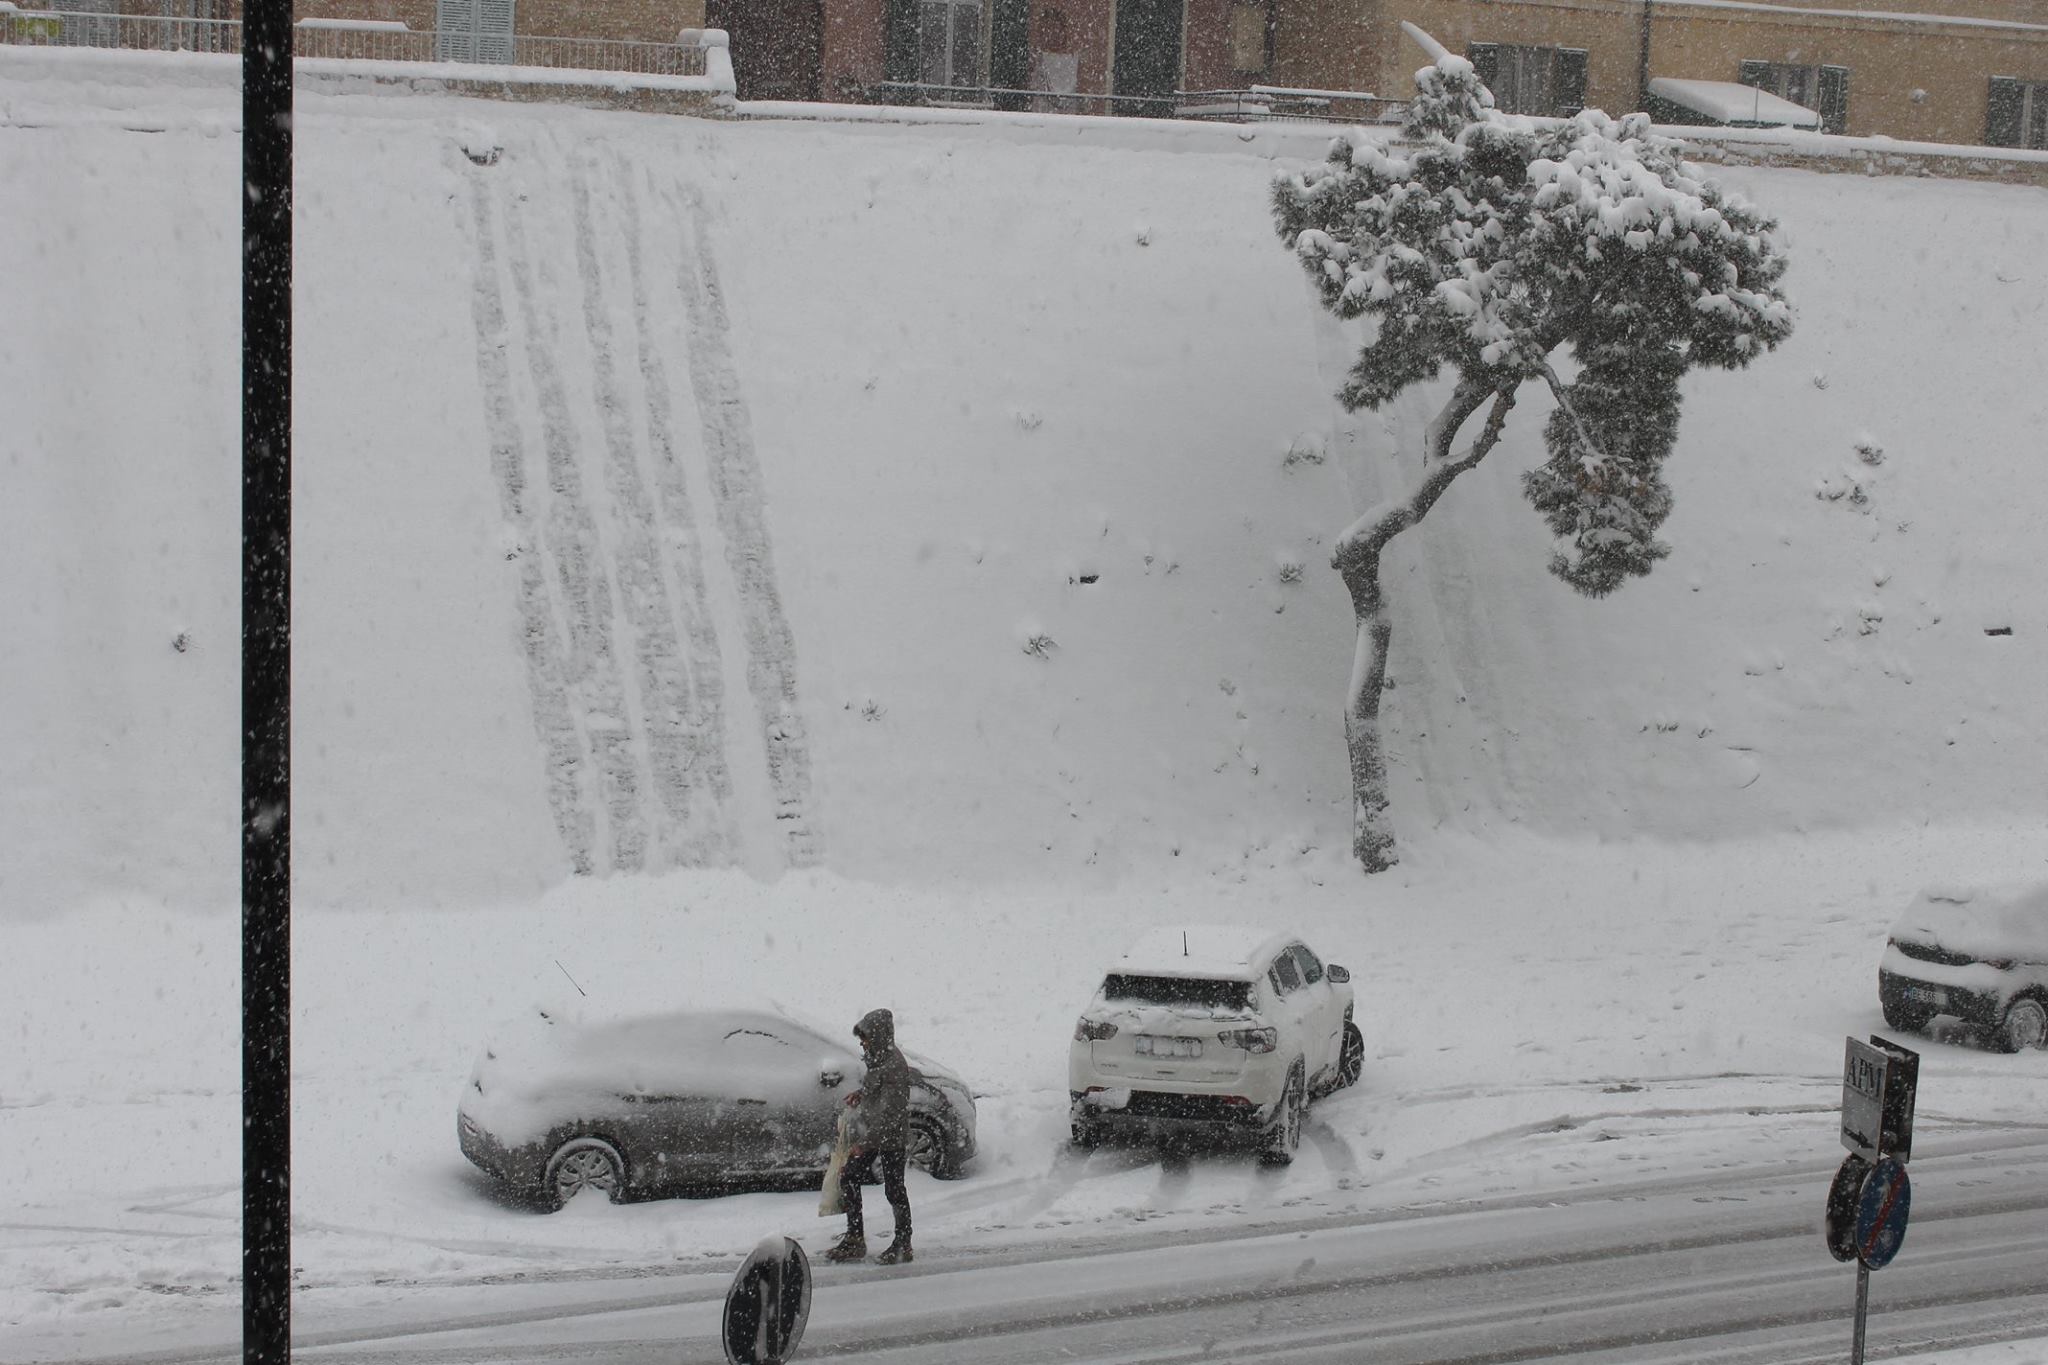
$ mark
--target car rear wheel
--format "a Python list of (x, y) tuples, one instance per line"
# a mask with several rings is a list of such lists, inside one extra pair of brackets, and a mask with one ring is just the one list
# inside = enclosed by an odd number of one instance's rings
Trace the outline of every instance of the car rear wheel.
[(1291, 1164), (1299, 1147), (1304, 1103), (1304, 1089), (1301, 1070), (1298, 1066), (1290, 1075), (1274, 1124), (1269, 1132), (1266, 1144), (1260, 1155), (1262, 1164), (1275, 1167)]
[(2014, 1001), (2009, 1007), (1995, 1039), (2003, 1051), (2017, 1052), (2027, 1048), (2048, 1048), (2048, 1011), (2038, 999), (2029, 997)]
[(1355, 1084), (1361, 1077), (1364, 1059), (1364, 1047), (1362, 1033), (1347, 1016), (1343, 1029), (1337, 1088), (1345, 1088)]
[(947, 1140), (943, 1126), (936, 1118), (920, 1115), (911, 1119), (906, 1163), (939, 1179), (957, 1179), (961, 1172), (951, 1144)]
[(625, 1163), (618, 1149), (605, 1140), (594, 1137), (579, 1137), (564, 1143), (549, 1160), (544, 1177), (544, 1194), (551, 1209), (559, 1209), (585, 1190), (601, 1190), (610, 1202), (617, 1203), (623, 1198), (625, 1183)]

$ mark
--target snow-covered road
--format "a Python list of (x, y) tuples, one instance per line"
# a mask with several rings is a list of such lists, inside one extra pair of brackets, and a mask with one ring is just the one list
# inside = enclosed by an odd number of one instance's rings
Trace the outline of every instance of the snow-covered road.
[[(817, 1267), (817, 1291), (801, 1359), (855, 1358), (898, 1365), (1028, 1362), (1360, 1361), (1459, 1365), (1555, 1358), (1650, 1365), (1672, 1362), (1773, 1365), (1840, 1360), (1847, 1346), (1854, 1273), (1816, 1254), (1818, 1216), (1830, 1168), (1812, 1160), (1683, 1174), (1564, 1198), (1529, 1196), (1257, 1228), (1229, 1227), (963, 1254), (935, 1246), (911, 1269)], [(1918, 1182), (1913, 1225), (1899, 1260), (1873, 1277), (1870, 1358), (1882, 1360), (2048, 1333), (2048, 1287), (2038, 1269), (2048, 1254), (2048, 1140), (2033, 1134), (1977, 1134), (1930, 1142), (1913, 1163)], [(704, 1272), (662, 1279), (571, 1280), (460, 1287), (363, 1304), (302, 1335), (298, 1353), (309, 1359), (367, 1365), (452, 1361), (719, 1362), (715, 1331), (726, 1279)], [(227, 1352), (193, 1352), (132, 1357), (162, 1362), (227, 1359)]]

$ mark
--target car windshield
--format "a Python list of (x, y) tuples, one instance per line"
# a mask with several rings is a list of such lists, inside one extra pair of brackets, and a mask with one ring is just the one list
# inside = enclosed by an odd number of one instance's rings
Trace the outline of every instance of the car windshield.
[(1103, 997), (1108, 1002), (1151, 1004), (1221, 1010), (1245, 1010), (1250, 1008), (1250, 984), (1245, 982), (1114, 973), (1105, 978)]

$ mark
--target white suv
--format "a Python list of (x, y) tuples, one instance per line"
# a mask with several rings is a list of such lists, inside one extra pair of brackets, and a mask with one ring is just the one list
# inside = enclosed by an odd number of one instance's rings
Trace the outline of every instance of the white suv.
[(1363, 1064), (1363, 1040), (1352, 1020), (1353, 998), (1346, 969), (1324, 964), (1297, 936), (1222, 925), (1150, 932), (1116, 962), (1078, 1021), (1070, 1053), (1071, 1132), (1076, 1146), (1091, 1147), (1107, 1136), (1239, 1138), (1257, 1144), (1269, 1164), (1288, 1164), (1297, 1149), (1306, 1101), (1356, 1082)]

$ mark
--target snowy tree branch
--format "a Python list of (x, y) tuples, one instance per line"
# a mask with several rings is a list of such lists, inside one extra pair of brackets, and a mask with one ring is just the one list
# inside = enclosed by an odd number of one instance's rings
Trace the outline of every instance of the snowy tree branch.
[(1491, 389), (1462, 385), (1430, 425), (1432, 445), (1447, 446), (1458, 428), (1491, 396), (1494, 404), (1474, 443), (1455, 458), (1441, 457), (1428, 466), (1428, 472), (1407, 499), (1393, 505), (1379, 504), (1355, 520), (1338, 538), (1331, 565), (1342, 572), (1379, 553), (1393, 537), (1422, 520), (1456, 478), (1478, 465), (1499, 442), (1508, 413), (1515, 401), (1513, 388)]
[(1566, 414), (1588, 451), (1603, 465), (1610, 463), (1608, 456), (1580, 416), (1573, 404), (1568, 386), (1564, 385), (1546, 357), (1536, 362), (1561, 410)]

